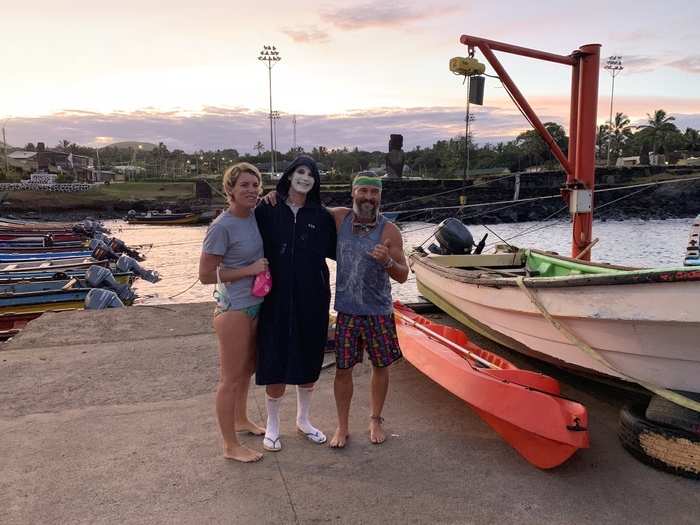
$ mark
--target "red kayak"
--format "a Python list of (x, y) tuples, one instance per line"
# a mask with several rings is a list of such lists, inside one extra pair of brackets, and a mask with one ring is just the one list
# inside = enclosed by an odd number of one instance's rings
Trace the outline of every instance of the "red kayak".
[(587, 409), (581, 404), (561, 397), (558, 380), (539, 373), (520, 369), (508, 361), (472, 343), (463, 332), (455, 328), (435, 323), (397, 302), (394, 306), (398, 334), (401, 350), (410, 363), (433, 380), (464, 401), (507, 442), (529, 462), (539, 468), (548, 469), (562, 464), (578, 450), (589, 446)]

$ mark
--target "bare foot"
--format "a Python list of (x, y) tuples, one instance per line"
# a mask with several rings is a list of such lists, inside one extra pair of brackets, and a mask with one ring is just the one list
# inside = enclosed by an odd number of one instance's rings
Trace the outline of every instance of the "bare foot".
[(254, 423), (249, 420), (240, 423), (236, 423), (235, 427), (237, 432), (246, 432), (253, 435), (259, 436), (265, 434), (265, 428), (261, 427)]
[(342, 430), (339, 428), (337, 428), (329, 444), (330, 448), (345, 448), (346, 444), (349, 437), (347, 430)]
[(263, 454), (242, 445), (232, 445), (230, 446), (224, 445), (224, 458), (247, 463), (259, 461), (263, 456)]
[(374, 418), (374, 417), (370, 419), (369, 430), (369, 434), (370, 442), (374, 444), (382, 444), (386, 439), (386, 435), (382, 427), (383, 418)]

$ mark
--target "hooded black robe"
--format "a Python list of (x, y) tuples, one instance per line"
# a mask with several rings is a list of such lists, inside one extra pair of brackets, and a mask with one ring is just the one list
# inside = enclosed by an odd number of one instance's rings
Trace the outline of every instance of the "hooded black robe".
[[(260, 385), (275, 384), (303, 384), (315, 382), (320, 374), (327, 337), (330, 297), (329, 272), (325, 258), (335, 259), (336, 239), (336, 227), (332, 215), (322, 206), (320, 196), (320, 177), (315, 161), (309, 157), (299, 156), (285, 171), (277, 186), (277, 206), (261, 203), (254, 211), (263, 240), (265, 256), (269, 262), (272, 279), (272, 289), (263, 302), (259, 320), (256, 371), (256, 383)], [(291, 175), (300, 164), (311, 168), (315, 183), (308, 195), (304, 207), (299, 209), (296, 216), (285, 202), (289, 192)]]

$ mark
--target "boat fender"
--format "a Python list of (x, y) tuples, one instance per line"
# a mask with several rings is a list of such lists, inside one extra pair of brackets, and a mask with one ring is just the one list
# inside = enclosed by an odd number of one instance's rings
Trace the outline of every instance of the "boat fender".
[(160, 277), (157, 271), (149, 270), (145, 269), (139, 265), (137, 261), (128, 255), (122, 254), (118, 259), (116, 263), (118, 269), (124, 272), (132, 271), (133, 272), (148, 282), (154, 283), (159, 281)]
[(435, 236), (444, 254), (450, 255), (455, 254), (470, 254), (474, 245), (473, 236), (466, 226), (458, 219), (452, 217), (441, 222), (435, 234)]
[(85, 300), (85, 308), (89, 310), (97, 310), (111, 308), (119, 308), (124, 307), (124, 305), (115, 292), (108, 290), (97, 288), (92, 288), (87, 294)]
[(104, 288), (109, 289), (117, 293), (121, 300), (127, 302), (131, 302), (135, 299), (135, 294), (127, 284), (119, 284), (114, 277), (110, 270), (100, 266), (94, 265), (89, 267), (85, 274), (85, 278), (88, 284), (93, 288)]

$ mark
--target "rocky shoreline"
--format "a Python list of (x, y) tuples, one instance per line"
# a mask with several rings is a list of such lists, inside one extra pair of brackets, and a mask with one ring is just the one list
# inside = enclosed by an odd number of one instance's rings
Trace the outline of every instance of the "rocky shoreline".
[[(558, 196), (565, 177), (561, 171), (523, 173), (519, 174), (518, 199), (542, 199), (517, 203), (511, 202), (516, 195), (517, 174), (472, 180), (466, 188), (461, 179), (423, 179), (419, 180), (389, 179), (384, 181), (383, 210), (400, 212), (399, 221), (437, 221), (457, 215), (469, 224), (535, 221), (564, 216), (567, 212), (566, 202)], [(694, 218), (700, 211), (700, 170), (688, 168), (635, 167), (631, 168), (598, 168), (596, 175), (596, 190), (613, 190), (597, 192), (595, 198), (596, 209), (594, 213), (597, 220)], [(138, 211), (168, 208), (179, 211), (193, 211), (224, 206), (224, 201), (209, 203), (191, 198), (163, 199), (95, 200), (74, 195), (68, 200), (65, 195), (39, 195), (34, 199), (24, 198), (15, 200), (10, 193), (5, 197), (2, 207), (2, 215), (26, 219), (61, 220), (80, 220), (87, 216), (99, 219), (120, 219), (131, 209)], [(322, 188), (323, 201), (328, 206), (348, 206), (350, 202), (350, 187), (346, 184)], [(699, 179), (628, 189), (612, 189), (620, 186), (646, 184), (677, 179), (693, 179)], [(466, 196), (467, 207), (460, 211), (458, 207), (461, 192)]]

